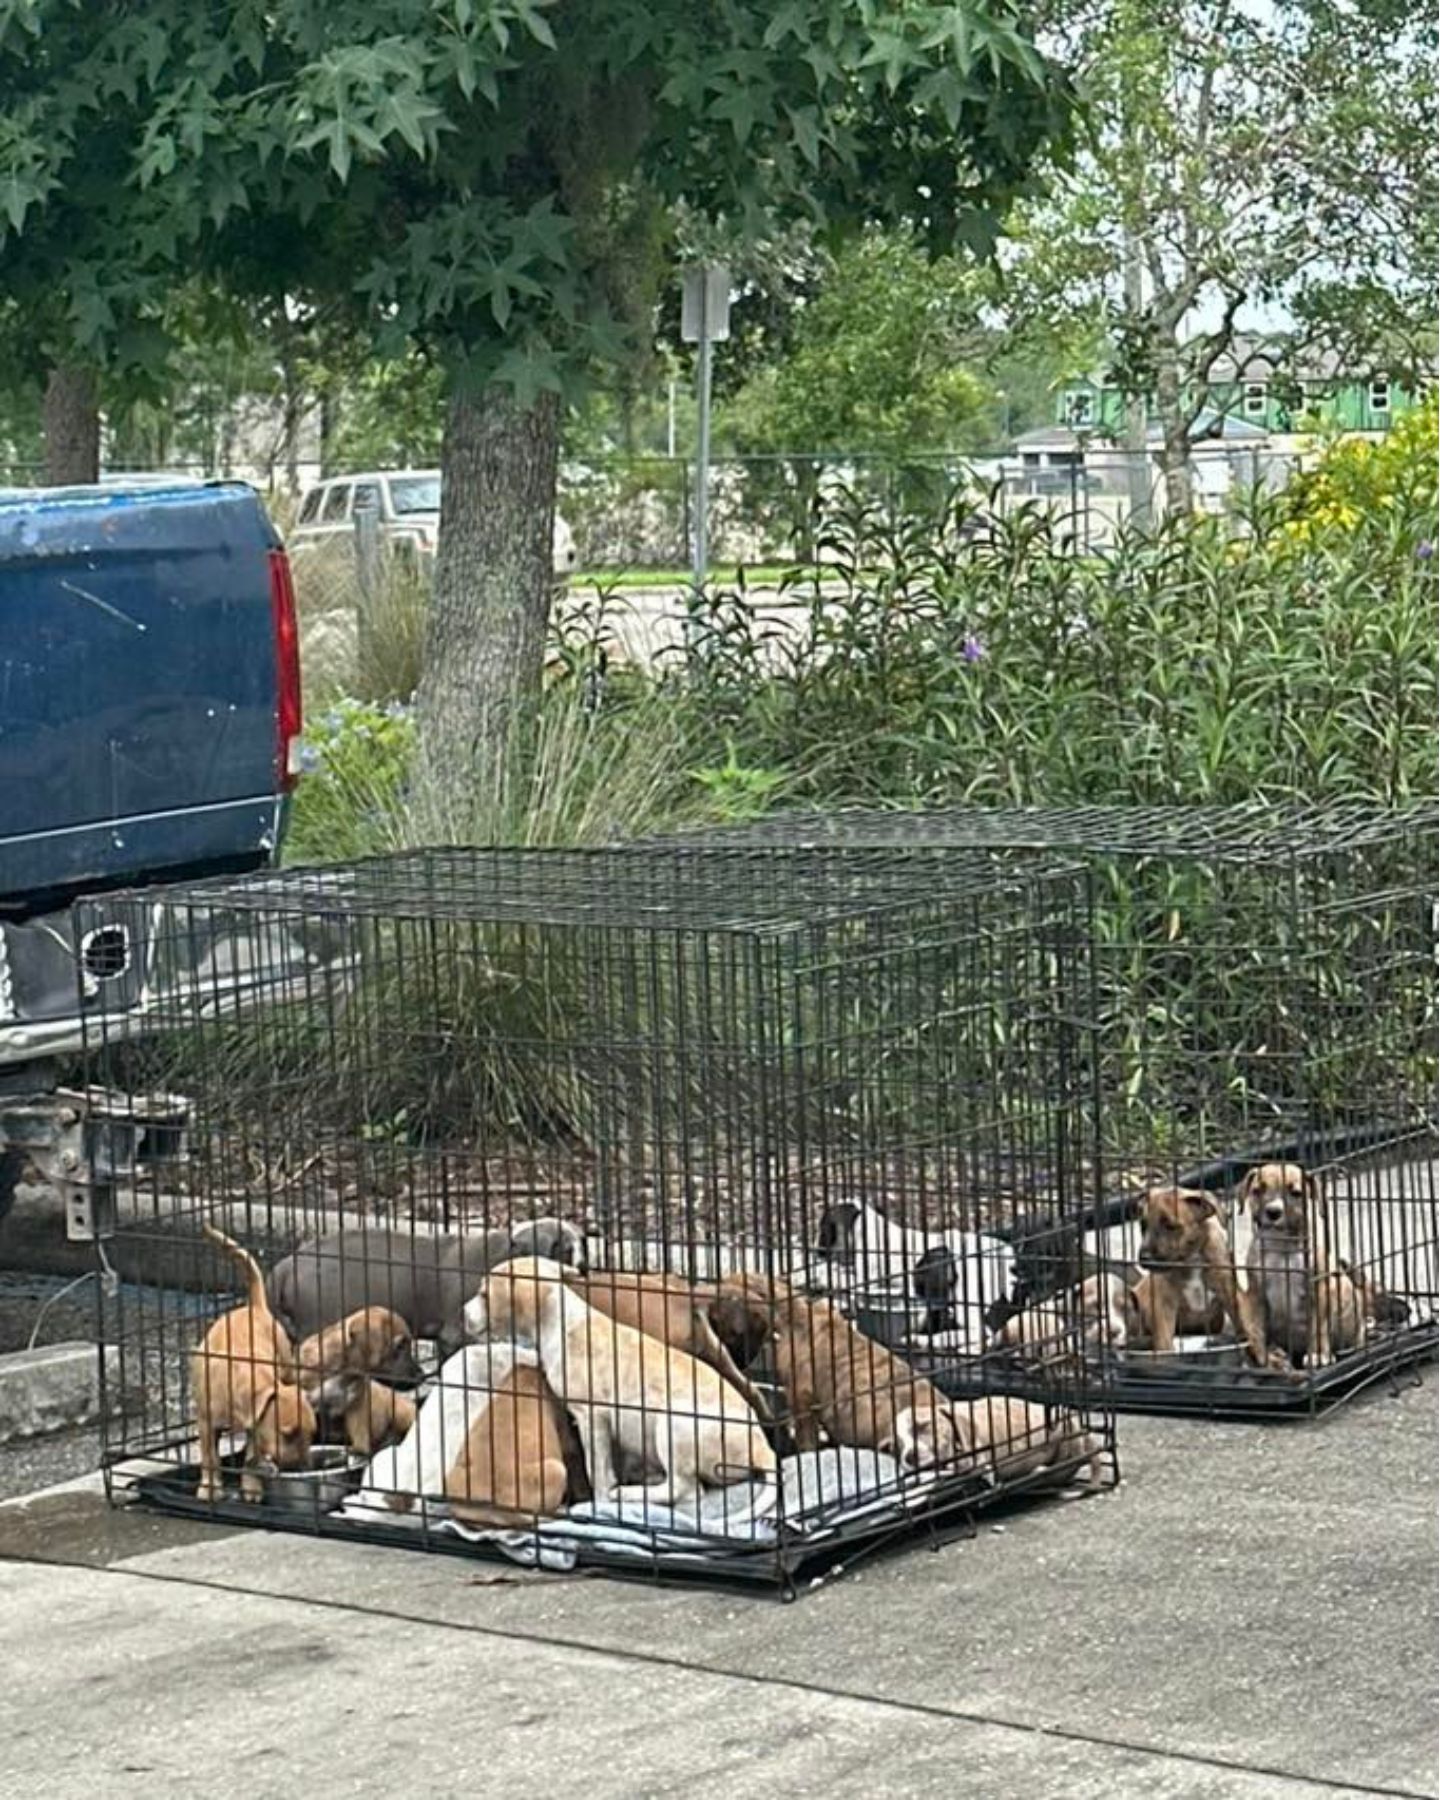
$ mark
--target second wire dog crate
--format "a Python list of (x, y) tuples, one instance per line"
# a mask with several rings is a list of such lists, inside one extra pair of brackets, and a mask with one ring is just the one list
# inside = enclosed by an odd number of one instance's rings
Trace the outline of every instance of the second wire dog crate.
[(1339, 1262), (1365, 1316), (1323, 1366), (1296, 1346), (1291, 1368), (1257, 1368), (1231, 1332), (1191, 1338), (1173, 1355), (1130, 1346), (1113, 1364), (1113, 1396), (1122, 1408), (1261, 1414), (1309, 1409), (1434, 1353), (1440, 1269), (1436, 1168), (1436, 977), (1437, 805), (1432, 800), (1392, 809), (1361, 802), (1319, 806), (856, 809), (782, 815), (687, 840), (722, 852), (736, 844), (906, 859), (925, 892), (942, 892), (950, 866), (969, 867), (976, 856), (1080, 859), (1094, 879), (1100, 1120), (1107, 1200), (1057, 1237), (1043, 1220), (1018, 1254), (1022, 1297), (1040, 1298), (1079, 1252), (1102, 1253), (1114, 1269), (1130, 1265), (1142, 1241), (1137, 1215), (1145, 1188), (1166, 1184), (1213, 1195), (1244, 1284), (1256, 1256), (1261, 1204), (1243, 1189), (1249, 1172), (1268, 1163), (1287, 1165), (1304, 1205), (1266, 1237), (1286, 1255), (1308, 1209), (1314, 1225), (1306, 1283), (1327, 1279), (1313, 1255)]

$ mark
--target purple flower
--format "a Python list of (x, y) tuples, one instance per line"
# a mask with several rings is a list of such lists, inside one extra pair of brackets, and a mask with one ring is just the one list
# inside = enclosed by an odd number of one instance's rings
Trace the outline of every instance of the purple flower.
[(961, 654), (964, 661), (971, 664), (977, 663), (982, 660), (985, 654), (984, 648), (978, 637), (973, 634), (967, 634), (963, 642)]
[(1435, 545), (1433, 541), (1426, 539), (1417, 544), (1415, 551), (1416, 557), (1422, 560), (1427, 560), (1433, 558), (1435, 551)]

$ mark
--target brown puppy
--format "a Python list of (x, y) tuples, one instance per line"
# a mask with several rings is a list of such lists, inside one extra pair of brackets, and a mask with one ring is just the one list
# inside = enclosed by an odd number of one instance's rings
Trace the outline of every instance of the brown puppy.
[(1048, 1411), (1045, 1407), (1023, 1400), (997, 1395), (971, 1401), (955, 1401), (954, 1411), (977, 1456), (991, 1464), (995, 1481), (1048, 1469), (1067, 1470), (1076, 1464), (1084, 1464), (1082, 1484), (1094, 1488), (1100, 1486), (1099, 1447), (1096, 1439), (1082, 1428), (1072, 1414)]
[(822, 1428), (834, 1443), (887, 1452), (912, 1469), (966, 1465), (971, 1446), (942, 1394), (897, 1356), (859, 1332), (829, 1304), (800, 1299), (784, 1282), (751, 1273), (727, 1276), (718, 1283), (710, 1318), (721, 1338), (747, 1361), (765, 1341), (790, 1407), (789, 1425), (799, 1451), (819, 1448)]
[(1247, 1265), (1250, 1279), (1248, 1343), (1255, 1362), (1288, 1372), (1303, 1360), (1310, 1369), (1329, 1364), (1337, 1353), (1362, 1345), (1367, 1333), (1366, 1294), (1357, 1280), (1330, 1249), (1326, 1212), (1313, 1179), (1295, 1163), (1270, 1163), (1254, 1169), (1241, 1187), (1241, 1199), (1255, 1228)]
[(1138, 1261), (1145, 1273), (1127, 1301), (1131, 1345), (1141, 1343), (1158, 1352), (1173, 1352), (1176, 1334), (1213, 1334), (1224, 1329), (1227, 1315), (1242, 1338), (1247, 1335), (1246, 1316), (1235, 1275), (1233, 1256), (1215, 1198), (1205, 1191), (1161, 1186), (1146, 1191), (1139, 1210), (1143, 1231)]
[(593, 1271), (587, 1276), (566, 1276), (569, 1283), (593, 1306), (610, 1318), (694, 1356), (712, 1367), (743, 1395), (764, 1422), (770, 1418), (766, 1402), (739, 1367), (716, 1332), (707, 1311), (717, 1292), (713, 1284), (696, 1284), (674, 1274), (619, 1271)]
[[(444, 1490), (456, 1519), (473, 1526), (502, 1527), (526, 1524), (538, 1516), (552, 1516), (561, 1512), (567, 1501), (589, 1496), (575, 1434), (538, 1367), (516, 1362), (493, 1390), (489, 1404), (471, 1425), (462, 1453), (445, 1475)], [(575, 1479), (575, 1462), (580, 1461), (579, 1481)]]
[(254, 1502), (263, 1498), (263, 1473), (268, 1469), (305, 1469), (316, 1430), (315, 1410), (297, 1384), (294, 1347), (270, 1310), (262, 1271), (249, 1253), (207, 1223), (202, 1230), (240, 1265), (246, 1276), (248, 1301), (213, 1321), (191, 1359), (191, 1381), (196, 1403), (201, 1469), (196, 1496), (203, 1501), (218, 1498), (222, 1487), (218, 1440), (224, 1430), (243, 1430), (246, 1435), (245, 1464), (241, 1482), (242, 1498)]
[(348, 1446), (368, 1455), (403, 1436), (413, 1423), (416, 1409), (410, 1398), (373, 1379), (374, 1375), (392, 1375), (402, 1380), (418, 1377), (409, 1327), (398, 1314), (380, 1306), (363, 1307), (305, 1340), (297, 1354), (298, 1381), (319, 1417), (342, 1418)]

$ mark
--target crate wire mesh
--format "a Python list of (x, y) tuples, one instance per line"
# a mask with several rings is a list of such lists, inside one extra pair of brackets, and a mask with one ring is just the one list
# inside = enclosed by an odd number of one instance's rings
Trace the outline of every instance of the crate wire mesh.
[[(790, 1580), (805, 1561), (959, 1518), (1016, 1489), (1114, 1479), (1113, 1419), (1072, 1358), (1057, 1358), (1036, 1401), (979, 1381), (938, 1388), (886, 1345), (923, 1316), (931, 1357), (974, 1359), (1012, 1279), (1005, 1230), (1019, 1212), (1062, 1220), (1099, 1197), (1090, 878), (1061, 859), (956, 858), (936, 892), (922, 892), (904, 856), (683, 849), (661, 852), (439, 850), (80, 903), (80, 928), (152, 909), (143, 1044), (103, 1011), (91, 1019), (87, 1072), (115, 1087), (169, 1084), (193, 1102), (185, 1180), (146, 1176), (127, 1201), (123, 1236), (172, 1269), (173, 1308), (110, 1321), (128, 1359), (102, 1449), (113, 1480), (181, 1510), (450, 1546), (458, 1537), (529, 1560)], [(267, 1418), (244, 1436), (254, 1468), (198, 1468), (205, 1425), (236, 1427), (263, 1401)], [(247, 1314), (243, 1255), (197, 1227), (254, 1253), (267, 1293)], [(198, 1363), (197, 1294), (219, 1336)], [(123, 1315), (125, 1288), (102, 1303)]]
[[(1365, 802), (1224, 807), (1097, 806), (899, 811), (859, 808), (775, 816), (690, 841), (909, 858), (925, 888), (975, 857), (1076, 856), (1094, 876), (1104, 1207), (1081, 1221), (1087, 1245), (1134, 1284), (1143, 1234), (1138, 1212), (1145, 1187), (1168, 1185), (1213, 1194), (1241, 1288), (1267, 1294), (1284, 1310), (1338, 1256), (1360, 1294), (1363, 1341), (1325, 1348), (1301, 1331), (1279, 1367), (1262, 1371), (1238, 1344), (1232, 1317), (1220, 1334), (1194, 1323), (1174, 1353), (1144, 1348), (1148, 1322), (1134, 1319), (1111, 1393), (1120, 1408), (1252, 1413), (1314, 1408), (1433, 1351), (1436, 1337), (1437, 1260), (1436, 1110), (1437, 804), (1427, 800), (1388, 810)], [(1246, 1177), (1270, 1162), (1298, 1166), (1310, 1183), (1306, 1275), (1294, 1277), (1285, 1233), (1255, 1231), (1265, 1204)], [(1073, 1275), (1073, 1239), (1039, 1232), (1019, 1258), (1033, 1298)]]

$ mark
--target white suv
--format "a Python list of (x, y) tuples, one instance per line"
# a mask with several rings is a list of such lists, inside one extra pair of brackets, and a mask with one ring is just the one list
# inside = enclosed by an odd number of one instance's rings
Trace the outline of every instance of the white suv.
[[(384, 546), (412, 555), (421, 568), (431, 567), (438, 538), (441, 480), (438, 470), (365, 472), (330, 478), (313, 485), (304, 495), (296, 526), (286, 539), (293, 558), (306, 559), (325, 553), (335, 557), (353, 553), (355, 507), (373, 503), (377, 507), (380, 539)], [(573, 533), (558, 513), (554, 522), (554, 569), (558, 576), (568, 575), (576, 565)]]

